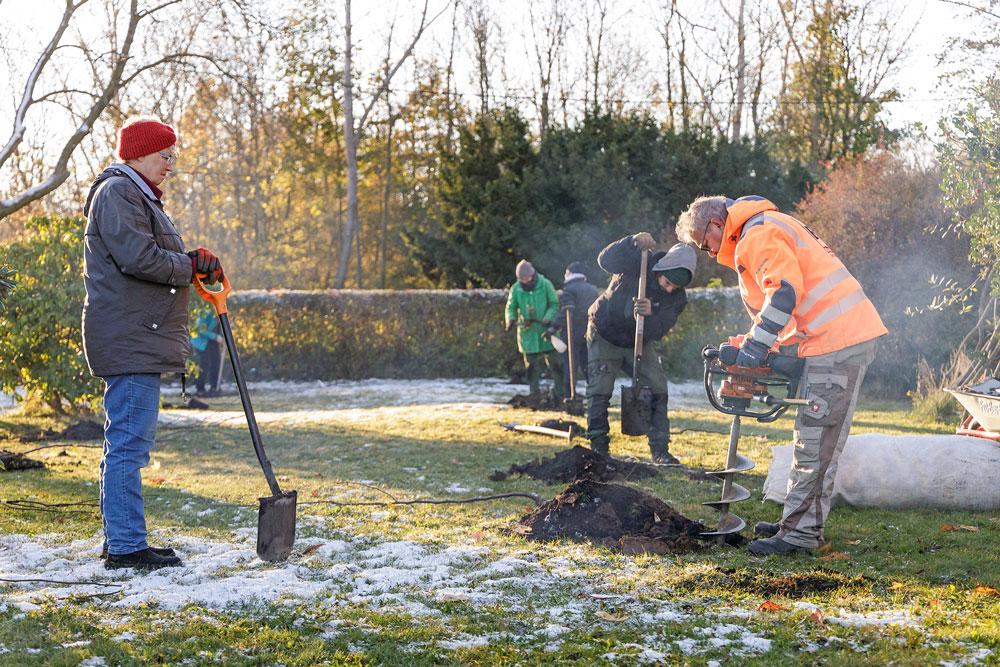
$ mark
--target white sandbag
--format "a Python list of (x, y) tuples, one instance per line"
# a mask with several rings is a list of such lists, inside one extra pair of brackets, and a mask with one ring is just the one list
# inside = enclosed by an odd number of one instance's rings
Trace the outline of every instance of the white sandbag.
[[(1000, 510), (1000, 445), (981, 438), (953, 435), (914, 435), (894, 436), (870, 433), (850, 436), (841, 455), (833, 489), (832, 506), (844, 505), (885, 508), (913, 508), (918, 507), (973, 510)], [(783, 504), (786, 495), (793, 445), (772, 446), (772, 460), (764, 486), (764, 499)]]

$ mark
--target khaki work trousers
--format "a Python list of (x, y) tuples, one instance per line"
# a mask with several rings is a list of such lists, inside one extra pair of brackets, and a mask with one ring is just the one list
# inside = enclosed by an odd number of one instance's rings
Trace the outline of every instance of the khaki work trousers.
[(793, 459), (778, 537), (787, 542), (806, 548), (818, 548), (823, 542), (823, 527), (830, 508), (830, 502), (839, 459), (851, 427), (860, 387), (867, 369), (875, 355), (876, 343), (871, 340), (828, 354), (807, 358), (798, 395), (813, 400), (813, 406), (800, 406), (795, 425)]

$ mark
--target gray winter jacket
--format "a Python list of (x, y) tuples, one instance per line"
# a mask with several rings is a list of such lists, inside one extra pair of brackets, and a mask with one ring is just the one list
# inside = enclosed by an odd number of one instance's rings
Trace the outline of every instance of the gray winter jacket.
[(182, 373), (190, 350), (187, 309), (192, 272), (191, 259), (185, 253), (181, 237), (150, 188), (137, 173), (125, 164), (113, 164), (100, 174), (91, 187), (83, 213), (89, 218), (85, 233), (84, 274), (86, 293), (83, 311), (83, 338), (85, 354), (92, 374), (100, 377), (138, 373)]

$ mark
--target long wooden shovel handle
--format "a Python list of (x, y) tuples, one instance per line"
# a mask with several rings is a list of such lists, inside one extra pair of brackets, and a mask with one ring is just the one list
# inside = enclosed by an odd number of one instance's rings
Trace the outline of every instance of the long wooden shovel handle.
[[(636, 315), (636, 324), (634, 350), (633, 377), (633, 389), (638, 385), (639, 367), (641, 361), (644, 331), (644, 315)], [(646, 295), (648, 260), (648, 250), (642, 250), (641, 255), (641, 263), (638, 290), (638, 300), (645, 299)]]

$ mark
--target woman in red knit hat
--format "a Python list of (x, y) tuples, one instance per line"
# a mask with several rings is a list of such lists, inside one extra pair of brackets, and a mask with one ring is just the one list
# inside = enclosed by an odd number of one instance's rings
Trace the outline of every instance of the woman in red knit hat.
[(222, 279), (223, 271), (218, 258), (203, 247), (186, 253), (180, 234), (164, 210), (160, 186), (176, 164), (176, 135), (172, 127), (150, 117), (130, 120), (119, 130), (117, 152), (120, 160), (102, 171), (91, 187), (84, 209), (88, 219), (85, 237), (85, 300), (83, 314), (83, 343), (90, 371), (105, 381), (104, 405), (106, 413), (104, 450), (100, 466), (100, 501), (105, 538), (105, 566), (110, 569), (129, 567), (145, 570), (182, 565), (173, 549), (148, 546), (142, 494), (140, 469), (146, 465), (155, 440), (161, 373), (183, 373), (190, 347), (187, 320), (188, 289), (197, 273), (210, 285)]

